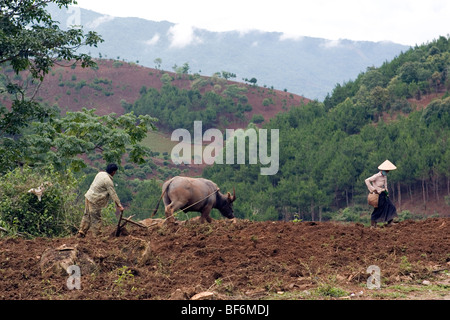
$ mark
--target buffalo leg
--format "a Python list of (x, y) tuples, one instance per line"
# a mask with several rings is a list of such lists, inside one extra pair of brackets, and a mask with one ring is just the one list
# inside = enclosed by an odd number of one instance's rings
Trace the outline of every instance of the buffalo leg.
[(173, 223), (175, 222), (175, 218), (174, 215), (183, 205), (183, 203), (175, 201), (172, 202), (166, 206), (165, 210), (165, 214), (166, 218), (169, 222)]
[(208, 206), (202, 210), (201, 213), (200, 222), (203, 223), (207, 222), (210, 223), (212, 222), (212, 218), (210, 216), (210, 211), (212, 210), (212, 206)]
[(172, 223), (174, 223), (174, 218), (173, 213), (174, 215), (174, 210), (172, 204), (170, 204), (165, 208), (165, 212), (166, 220)]

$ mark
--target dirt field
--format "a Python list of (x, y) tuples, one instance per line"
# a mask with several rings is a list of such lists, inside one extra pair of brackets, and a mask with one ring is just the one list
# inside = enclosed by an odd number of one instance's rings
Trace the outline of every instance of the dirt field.
[[(223, 220), (201, 225), (191, 221), (177, 226), (155, 226), (145, 229), (128, 225), (128, 235), (113, 237), (114, 227), (105, 228), (103, 235), (97, 239), (89, 235), (81, 240), (75, 237), (52, 239), (41, 238), (30, 240), (18, 238), (0, 238), (0, 300), (104, 300), (109, 299), (126, 300), (177, 300), (190, 299), (201, 292), (211, 292), (210, 298), (214, 300), (287, 300), (296, 299), (315, 300), (338, 299), (373, 300), (450, 299), (450, 222), (449, 218), (430, 218), (422, 221), (407, 220), (388, 227), (374, 229), (358, 224), (340, 224), (328, 222), (254, 222), (238, 220), (234, 223)], [(67, 282), (69, 276), (65, 269), (51, 264), (62, 259), (68, 264), (77, 264), (81, 270), (80, 286), (70, 290)], [(371, 264), (380, 267), (380, 288), (368, 289), (368, 277), (374, 278), (366, 271)]]

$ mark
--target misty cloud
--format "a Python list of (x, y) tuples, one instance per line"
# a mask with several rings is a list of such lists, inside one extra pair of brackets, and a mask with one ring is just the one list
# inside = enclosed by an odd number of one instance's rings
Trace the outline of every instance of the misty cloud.
[(280, 41), (292, 40), (293, 41), (302, 41), (304, 38), (305, 37), (297, 34), (295, 34), (283, 33), (279, 38)]
[(145, 44), (151, 46), (155, 45), (160, 39), (160, 35), (157, 33), (149, 40), (145, 41)]
[(336, 48), (341, 46), (342, 44), (340, 39), (338, 40), (326, 40), (320, 45), (324, 48)]
[(185, 47), (189, 45), (202, 43), (204, 41), (200, 37), (195, 34), (195, 30), (193, 26), (184, 24), (177, 24), (173, 26), (168, 30), (169, 40), (170, 38), (170, 45), (171, 48), (181, 48)]
[(100, 26), (100, 25), (104, 23), (109, 22), (115, 19), (115, 17), (108, 15), (104, 15), (94, 20), (93, 21), (86, 24), (86, 27), (90, 28), (95, 29)]

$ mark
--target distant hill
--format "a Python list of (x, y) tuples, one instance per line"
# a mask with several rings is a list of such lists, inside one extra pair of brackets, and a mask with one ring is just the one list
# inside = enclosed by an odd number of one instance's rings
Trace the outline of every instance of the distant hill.
[(284, 38), (282, 33), (253, 31), (244, 34), (237, 32), (212, 32), (200, 29), (190, 30), (190, 41), (181, 42), (176, 36), (177, 25), (166, 21), (158, 22), (135, 18), (120, 18), (103, 15), (89, 10), (81, 9), (60, 10), (55, 6), (49, 6), (49, 11), (54, 19), (60, 21), (60, 27), (64, 28), (75, 23), (82, 25), (85, 31), (95, 30), (106, 40), (96, 48), (89, 48), (89, 53), (93, 56), (134, 62), (149, 67), (155, 67), (155, 59), (160, 58), (162, 62), (161, 66), (162, 70), (172, 70), (173, 66), (188, 63), (191, 72), (209, 76), (216, 72), (226, 71), (236, 74), (236, 80), (240, 81), (245, 78), (256, 78), (258, 85), (284, 90), (313, 99), (322, 100), (337, 84), (353, 79), (368, 67), (373, 66), (377, 67), (409, 48), (406, 46), (388, 42), (373, 42), (342, 40), (334, 41), (325, 39), (305, 37), (294, 39)]
[[(57, 105), (61, 110), (63, 114), (67, 111), (79, 111), (83, 108), (96, 109), (98, 114), (102, 115), (112, 113), (122, 114), (126, 112), (124, 106), (134, 103), (141, 95), (141, 89), (154, 88), (159, 91), (163, 85), (162, 77), (165, 73), (172, 79), (171, 84), (179, 88), (189, 90), (197, 86), (202, 94), (207, 91), (213, 91), (224, 96), (224, 91), (231, 86), (238, 86), (245, 89), (242, 95), (246, 96), (246, 103), (252, 107), (244, 113), (244, 118), (233, 119), (227, 124), (228, 128), (246, 127), (255, 114), (262, 115), (264, 119), (268, 120), (280, 112), (289, 110), (291, 106), (297, 106), (308, 103), (310, 100), (298, 95), (283, 91), (230, 81), (223, 78), (202, 77), (186, 74), (178, 75), (174, 73), (145, 67), (132, 63), (106, 59), (97, 59), (97, 68), (84, 69), (78, 66), (74, 68), (68, 67), (55, 66), (45, 78), (37, 94), (37, 100), (50, 106)], [(5, 73), (12, 73), (12, 69), (4, 69)], [(164, 123), (158, 123), (158, 127), (164, 127)], [(199, 80), (203, 80), (201, 86), (198, 85)]]

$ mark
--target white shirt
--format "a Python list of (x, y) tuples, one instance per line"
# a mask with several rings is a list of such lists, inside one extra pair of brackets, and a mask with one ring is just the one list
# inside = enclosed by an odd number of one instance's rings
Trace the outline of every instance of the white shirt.
[(378, 172), (378, 173), (366, 179), (365, 182), (367, 186), (369, 191), (372, 192), (377, 191), (377, 193), (380, 193), (386, 190), (387, 192), (387, 176), (383, 176), (381, 172)]

